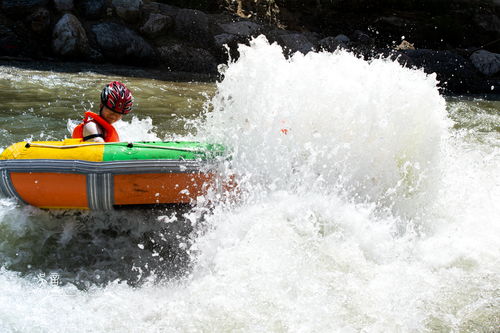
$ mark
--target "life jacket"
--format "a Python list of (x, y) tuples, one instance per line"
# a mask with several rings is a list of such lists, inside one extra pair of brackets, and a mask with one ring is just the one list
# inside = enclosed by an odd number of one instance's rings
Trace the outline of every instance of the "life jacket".
[(115, 128), (102, 117), (90, 111), (85, 111), (83, 122), (78, 125), (75, 128), (72, 134), (72, 138), (84, 138), (83, 133), (84, 125), (91, 121), (94, 121), (103, 129), (104, 133), (104, 142), (120, 142), (119, 136)]

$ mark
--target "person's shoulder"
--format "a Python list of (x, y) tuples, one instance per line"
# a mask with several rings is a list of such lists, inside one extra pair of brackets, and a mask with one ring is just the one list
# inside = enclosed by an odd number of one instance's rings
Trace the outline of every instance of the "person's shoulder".
[(84, 126), (84, 130), (86, 131), (93, 132), (90, 134), (95, 134), (103, 132), (99, 125), (95, 122), (93, 121), (89, 121), (91, 122), (87, 122)]

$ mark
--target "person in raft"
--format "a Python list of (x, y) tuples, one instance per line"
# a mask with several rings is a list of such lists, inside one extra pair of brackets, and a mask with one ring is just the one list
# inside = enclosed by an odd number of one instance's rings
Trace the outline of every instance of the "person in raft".
[(131, 112), (133, 104), (133, 97), (129, 89), (122, 83), (118, 81), (113, 81), (104, 87), (101, 94), (101, 102), (99, 115), (89, 111), (85, 111), (83, 122), (74, 129), (72, 136), (74, 138), (81, 138), (85, 141), (96, 142), (120, 142), (119, 136), (112, 124), (121, 119), (123, 115)]

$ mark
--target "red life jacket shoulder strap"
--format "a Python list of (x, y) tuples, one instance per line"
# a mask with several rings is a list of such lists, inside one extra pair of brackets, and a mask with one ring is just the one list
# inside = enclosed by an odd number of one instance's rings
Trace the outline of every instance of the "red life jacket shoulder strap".
[(83, 129), (85, 124), (93, 120), (104, 130), (104, 142), (120, 142), (119, 136), (115, 128), (110, 124), (106, 120), (100, 116), (87, 110), (84, 114), (84, 118), (82, 123), (81, 123), (74, 129), (72, 137), (75, 138), (83, 138)]

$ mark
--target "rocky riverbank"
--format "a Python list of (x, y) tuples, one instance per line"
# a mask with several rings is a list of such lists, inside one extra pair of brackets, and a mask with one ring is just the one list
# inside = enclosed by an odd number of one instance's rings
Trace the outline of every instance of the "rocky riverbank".
[(80, 62), (133, 66), (146, 69), (150, 72), (193, 73), (201, 77), (212, 78), (217, 77), (217, 65), (227, 61), (228, 52), (233, 58), (237, 58), (237, 43), (247, 43), (253, 37), (263, 34), (272, 42), (278, 42), (287, 53), (320, 50), (332, 52), (339, 48), (347, 49), (367, 59), (380, 56), (393, 57), (406, 66), (422, 67), (428, 73), (436, 72), (444, 92), (457, 94), (497, 92), (500, 87), (500, 21), (498, 15), (500, 4), (496, 1), (421, 1), (366, 1), (362, 0), (350, 1), (261, 1), (162, 1), (170, 4), (143, 0), (1, 0), (0, 5), (0, 58), (6, 61), (30, 61), (34, 60)]

